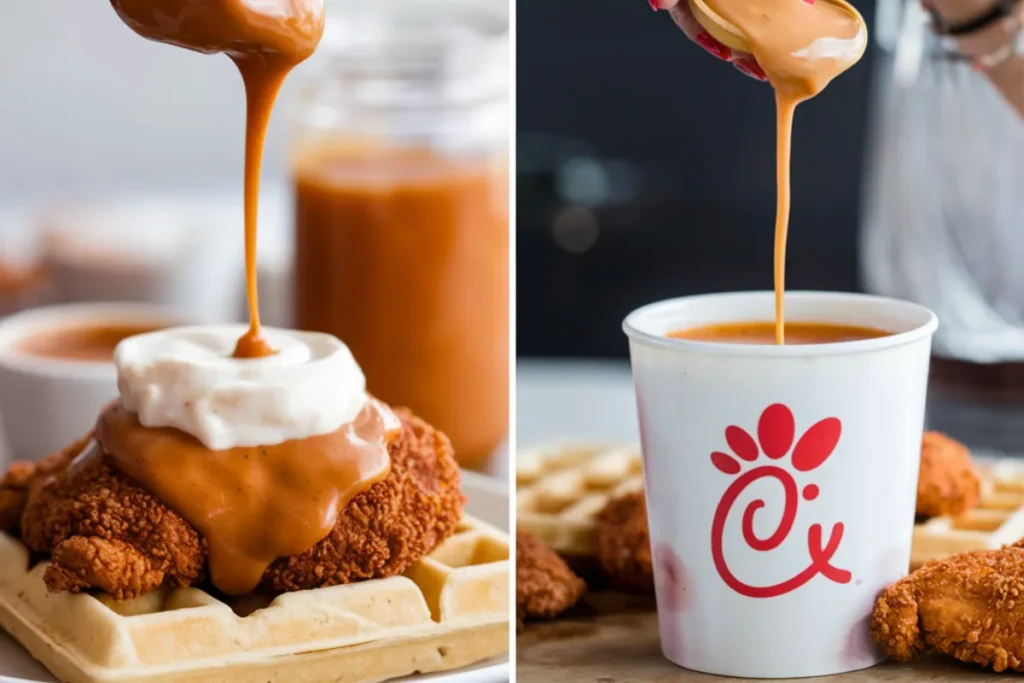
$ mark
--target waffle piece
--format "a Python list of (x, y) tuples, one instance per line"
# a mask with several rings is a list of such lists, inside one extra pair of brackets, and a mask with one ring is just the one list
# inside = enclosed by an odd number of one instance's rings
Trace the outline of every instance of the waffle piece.
[(517, 484), (517, 527), (531, 532), (546, 545), (560, 554), (572, 558), (584, 558), (596, 556), (596, 518), (609, 499), (625, 492), (642, 489), (642, 462), (638, 447), (609, 444), (566, 444), (520, 452), (516, 462)]
[(48, 592), (42, 580), (46, 562), (31, 567), (27, 549), (15, 539), (0, 533), (0, 625), (61, 680), (70, 683), (176, 683), (375, 682), (419, 672), (426, 673), (458, 668), (507, 652), (509, 632), (509, 544), (507, 535), (480, 521), (465, 517), (454, 535), (401, 576), (285, 594), (263, 602), (255, 595), (229, 603), (196, 588), (157, 591), (122, 603), (105, 596)]
[(915, 525), (911, 565), (914, 569), (929, 561), (972, 550), (998, 548), (1024, 538), (1024, 462), (1013, 460), (1002, 460), (993, 463), (979, 466), (981, 480), (981, 494), (978, 506), (957, 516), (948, 515), (936, 517)]

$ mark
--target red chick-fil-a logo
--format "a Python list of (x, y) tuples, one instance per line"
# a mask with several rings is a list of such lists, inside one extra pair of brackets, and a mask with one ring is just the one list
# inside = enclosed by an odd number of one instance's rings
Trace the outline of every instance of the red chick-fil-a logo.
[[(711, 461), (718, 470), (730, 476), (740, 475), (725, 491), (716, 509), (712, 525), (712, 554), (716, 570), (727, 585), (738, 593), (753, 598), (770, 598), (788, 593), (802, 586), (819, 574), (837, 583), (844, 584), (851, 580), (851, 572), (832, 566), (831, 561), (841, 542), (844, 526), (841, 522), (834, 524), (827, 543), (823, 544), (823, 530), (820, 524), (811, 524), (807, 536), (810, 565), (788, 580), (769, 586), (752, 586), (741, 581), (730, 570), (723, 552), (723, 535), (727, 518), (738, 497), (751, 484), (762, 479), (774, 479), (784, 488), (784, 510), (778, 526), (768, 538), (759, 538), (753, 528), (754, 515), (766, 505), (761, 498), (750, 502), (743, 511), (741, 528), (744, 542), (753, 550), (765, 552), (773, 550), (784, 542), (792, 530), (799, 501), (798, 484), (786, 468), (771, 464), (759, 465), (740, 474), (743, 468), (739, 460), (726, 453), (716, 451), (711, 454)], [(783, 404), (772, 404), (764, 410), (758, 422), (757, 441), (741, 427), (729, 426), (725, 433), (726, 442), (739, 459), (751, 463), (757, 461), (761, 452), (769, 459), (778, 461), (791, 451), (795, 435), (795, 423), (791, 410)], [(793, 447), (790, 462), (792, 468), (800, 472), (810, 472), (824, 463), (834, 451), (840, 438), (841, 421), (830, 416), (809, 427)], [(807, 484), (802, 491), (803, 498), (811, 502), (819, 495), (819, 488), (814, 484)]]

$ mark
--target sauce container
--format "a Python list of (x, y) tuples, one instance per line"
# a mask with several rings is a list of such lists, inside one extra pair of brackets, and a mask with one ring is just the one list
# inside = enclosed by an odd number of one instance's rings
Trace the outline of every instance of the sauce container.
[(504, 438), (508, 427), (509, 327), (509, 256), (506, 19), (479, 9), (458, 11), (382, 3), (347, 16), (335, 14), (320, 49), (320, 73), (307, 84), (299, 98), (291, 157), (295, 199), (294, 301), (296, 327), (336, 335), (348, 344), (366, 374), (368, 391), (392, 405), (407, 406), (450, 437), (461, 464), (481, 467)]

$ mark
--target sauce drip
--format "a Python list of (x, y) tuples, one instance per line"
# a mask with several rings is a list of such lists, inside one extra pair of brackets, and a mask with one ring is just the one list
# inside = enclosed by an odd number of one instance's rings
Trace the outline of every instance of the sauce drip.
[(143, 37), (205, 53), (225, 53), (237, 64), (245, 85), (247, 104), (244, 188), (246, 283), (250, 322), (249, 329), (238, 341), (233, 356), (237, 358), (257, 358), (272, 355), (274, 351), (262, 334), (259, 316), (257, 284), (257, 224), (260, 178), (265, 137), (272, 110), (282, 83), (292, 69), (312, 54), (322, 38), (325, 22), (323, 0), (122, 0), (111, 0), (113, 7), (127, 24)]
[(257, 273), (257, 241), (259, 193), (263, 151), (272, 108), (285, 78), (291, 67), (274, 69), (268, 69), (260, 59), (236, 59), (236, 63), (242, 76), (246, 91), (247, 107), (245, 153), (244, 200), (246, 285), (250, 322), (249, 329), (238, 341), (233, 354), (234, 358), (258, 358), (272, 355), (274, 350), (262, 335), (259, 315)]
[[(761, 345), (771, 345), (776, 343), (774, 321), (711, 324), (669, 332), (667, 337), (685, 340), (723, 343)], [(873, 328), (820, 322), (792, 322), (787, 325), (787, 344), (796, 345), (835, 343), (871, 339), (888, 336), (892, 333)]]
[[(208, 542), (211, 581), (223, 592), (237, 596), (255, 589), (269, 564), (279, 558), (304, 552), (328, 535), (340, 511), (351, 499), (387, 475), (390, 467), (388, 445), (398, 432), (387, 407), (371, 398), (354, 421), (329, 434), (269, 446), (211, 451), (185, 432), (169, 428), (147, 428), (117, 402), (105, 410), (98, 421), (96, 438), (104, 452), (123, 473), (140, 483), (194, 526)], [(233, 358), (260, 358), (275, 353), (261, 333), (256, 276), (257, 224), (260, 177), (264, 143), (273, 105), (288, 73), (314, 52), (324, 32), (324, 0), (111, 0), (114, 9), (133, 30), (147, 38), (205, 53), (225, 53), (236, 63), (244, 83), (247, 101), (244, 180), (246, 281), (250, 320), (249, 330), (237, 341)]]
[(777, 140), (777, 207), (774, 250), (775, 338), (778, 344), (785, 344), (784, 306), (785, 258), (790, 209), (790, 164), (792, 127), (795, 109), (799, 103), (820, 93), (830, 81), (856, 63), (862, 55), (866, 41), (866, 29), (861, 18), (846, 8), (829, 0), (714, 0), (708, 3), (724, 19), (736, 27), (750, 45), (751, 50), (776, 92)]
[(139, 483), (192, 524), (208, 542), (210, 577), (215, 587), (230, 595), (241, 595), (255, 589), (269, 564), (279, 558), (304, 552), (329, 534), (341, 509), (353, 498), (387, 475), (391, 466), (387, 447), (398, 431), (388, 431), (384, 417), (388, 408), (371, 398), (355, 420), (332, 433), (268, 446), (211, 451), (189, 435), (171, 428), (148, 428), (141, 425), (136, 417), (116, 402), (103, 411), (97, 424), (96, 437), (104, 452), (121, 471)]

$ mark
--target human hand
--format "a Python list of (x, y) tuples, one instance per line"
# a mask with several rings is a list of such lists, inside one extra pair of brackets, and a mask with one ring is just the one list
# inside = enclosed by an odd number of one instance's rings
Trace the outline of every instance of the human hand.
[(741, 72), (760, 81), (767, 81), (767, 76), (757, 62), (753, 55), (727, 47), (710, 35), (699, 23), (690, 10), (687, 0), (647, 0), (654, 11), (664, 10), (669, 12), (675, 22), (687, 37), (714, 56), (730, 63)]

